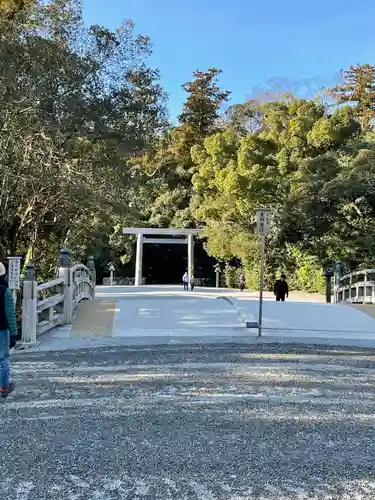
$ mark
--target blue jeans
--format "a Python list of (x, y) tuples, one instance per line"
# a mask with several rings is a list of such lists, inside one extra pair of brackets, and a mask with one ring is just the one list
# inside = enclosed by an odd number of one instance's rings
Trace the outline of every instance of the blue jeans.
[(9, 346), (10, 344), (9, 331), (5, 330), (6, 331), (0, 331), (0, 389), (6, 389), (9, 387), (10, 377), (10, 350)]

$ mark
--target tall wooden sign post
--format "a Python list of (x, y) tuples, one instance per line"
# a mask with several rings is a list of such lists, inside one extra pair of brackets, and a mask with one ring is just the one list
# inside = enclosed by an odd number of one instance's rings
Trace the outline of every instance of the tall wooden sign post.
[(260, 236), (260, 276), (259, 299), (258, 324), (258, 337), (261, 337), (262, 329), (263, 303), (264, 274), (264, 264), (265, 242), (265, 235), (269, 232), (271, 224), (271, 213), (270, 209), (262, 209), (256, 209), (256, 231)]

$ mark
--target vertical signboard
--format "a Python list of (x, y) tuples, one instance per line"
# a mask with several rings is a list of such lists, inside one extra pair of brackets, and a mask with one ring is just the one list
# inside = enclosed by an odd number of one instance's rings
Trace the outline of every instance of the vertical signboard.
[(265, 242), (265, 235), (269, 232), (271, 224), (271, 213), (270, 209), (257, 209), (256, 212), (256, 231), (260, 236), (260, 279), (259, 302), (258, 327), (258, 336), (261, 337), (262, 327), (262, 320), (263, 298), (264, 276), (264, 264)]
[(20, 289), (20, 285), (21, 263), (21, 257), (8, 257), (9, 264), (8, 269), (8, 285), (11, 290), (18, 290)]
[(268, 209), (258, 209), (256, 213), (256, 224), (257, 222), (256, 232), (261, 235), (264, 235), (268, 233), (270, 229), (271, 221), (271, 211)]

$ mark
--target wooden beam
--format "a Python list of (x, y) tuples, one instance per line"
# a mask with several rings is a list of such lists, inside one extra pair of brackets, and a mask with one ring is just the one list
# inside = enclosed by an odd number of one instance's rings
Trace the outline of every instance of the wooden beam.
[(203, 229), (194, 229), (172, 228), (140, 228), (122, 227), (122, 234), (131, 234), (154, 235), (162, 235), (179, 236), (198, 235), (202, 233)]

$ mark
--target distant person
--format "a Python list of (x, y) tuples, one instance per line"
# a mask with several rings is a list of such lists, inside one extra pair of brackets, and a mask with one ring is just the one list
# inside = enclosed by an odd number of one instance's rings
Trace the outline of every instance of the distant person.
[(185, 272), (182, 278), (183, 284), (184, 286), (184, 290), (187, 291), (188, 291), (189, 281), (188, 273), (186, 272)]
[(195, 285), (195, 280), (194, 276), (191, 276), (190, 281), (191, 292), (192, 290), (193, 292)]
[(243, 273), (241, 273), (239, 277), (239, 288), (241, 291), (242, 292), (244, 290), (245, 286), (245, 279)]
[(10, 380), (10, 372), (11, 368), (10, 359), (10, 335), (18, 336), (15, 310), (15, 306), (12, 293), (8, 288), (5, 265), (0, 262), (0, 396), (5, 399), (14, 389), (14, 385)]
[(285, 298), (288, 297), (289, 290), (288, 289), (288, 285), (286, 279), (286, 275), (282, 274), (279, 280), (276, 281), (274, 285), (274, 294), (276, 297), (276, 301), (285, 301)]

